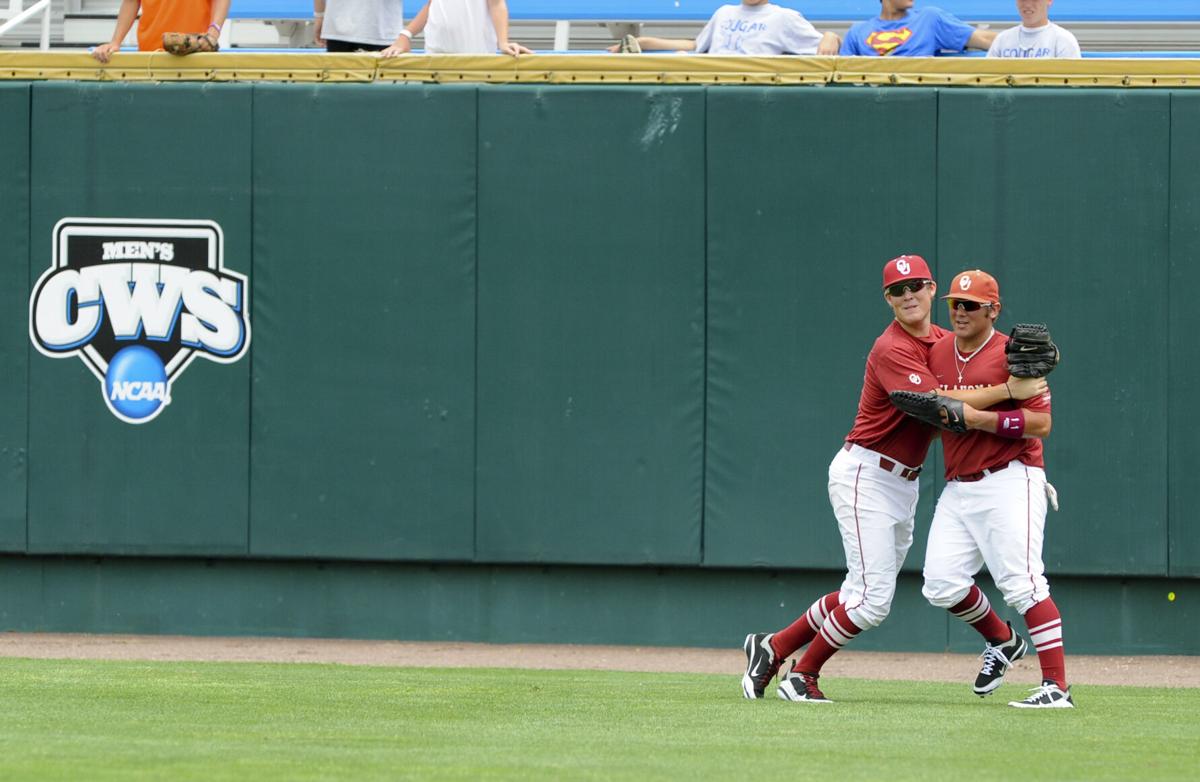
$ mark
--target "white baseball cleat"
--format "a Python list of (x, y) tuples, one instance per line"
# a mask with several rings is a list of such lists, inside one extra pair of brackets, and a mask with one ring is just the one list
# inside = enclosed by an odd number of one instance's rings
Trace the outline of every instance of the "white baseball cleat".
[(778, 688), (778, 694), (781, 699), (793, 702), (799, 702), (829, 704), (833, 702), (822, 693), (818, 686), (819, 674), (812, 674), (790, 671), (782, 680)]
[(1019, 708), (1074, 708), (1069, 686), (1064, 692), (1054, 681), (1044, 680), (1040, 687), (1034, 688), (1031, 695), (1024, 700), (1009, 702), (1009, 706)]

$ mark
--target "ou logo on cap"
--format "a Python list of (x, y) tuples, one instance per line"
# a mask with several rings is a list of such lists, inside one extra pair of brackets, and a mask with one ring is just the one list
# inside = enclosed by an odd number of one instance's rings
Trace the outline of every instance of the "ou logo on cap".
[(959, 281), (959, 286), (961, 290), (965, 291), (969, 289), (971, 285), (972, 281), (970, 275), (963, 275)]
[(902, 258), (897, 260), (896, 265), (896, 269), (902, 274), (907, 275), (911, 271), (911, 267), (907, 260)]

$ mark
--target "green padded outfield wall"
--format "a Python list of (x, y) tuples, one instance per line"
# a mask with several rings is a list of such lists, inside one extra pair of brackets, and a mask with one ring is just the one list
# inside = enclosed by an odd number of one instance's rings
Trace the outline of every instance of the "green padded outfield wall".
[(1200, 386), (1200, 344), (1197, 340), (1193, 298), (1200, 289), (1200, 94), (1175, 91), (1172, 95), (1171, 156), (1170, 283), (1167, 289), (1154, 292), (1157, 306), (1142, 309), (1146, 314), (1160, 310), (1164, 300), (1168, 303), (1169, 355), (1169, 419), (1167, 456), (1169, 468), (1169, 563), (1171, 576), (1200, 577), (1200, 437), (1191, 421), (1195, 390)]
[[(8, 240), (0, 316), (0, 549), (18, 577), (0, 595), (0, 616), (11, 628), (375, 635), (380, 614), (396, 612), (388, 633), (404, 637), (545, 640), (702, 643), (790, 620), (841, 577), (842, 551), (826, 495), (826, 467), (851, 423), (867, 351), (889, 318), (878, 287), (882, 261), (903, 251), (925, 254), (942, 282), (967, 265), (996, 271), (1006, 299), (1005, 324), (1046, 319), (1066, 356), (1053, 378), (1056, 417), (1047, 457), (1064, 509), (1050, 516), (1046, 560), (1066, 613), (1091, 618), (1081, 649), (1200, 652), (1195, 622), (1178, 621), (1155, 637), (1140, 615), (1187, 617), (1200, 562), (1196, 439), (1186, 422), (1200, 354), (1191, 336), (1188, 292), (1200, 285), (1200, 95), (1164, 91), (473, 85), (121, 84), (60, 82), (0, 85), (0, 143), (17, 151), (0, 174), (0, 226)], [(51, 233), (63, 217), (214, 220), (223, 229), (225, 265), (249, 278), (250, 354), (227, 366), (198, 360), (179, 378), (164, 414), (138, 427), (116, 420), (83, 362), (43, 357), (28, 342), (28, 291), (50, 264)], [(914, 592), (897, 598), (896, 620), (863, 648), (958, 648), (969, 640)], [(942, 465), (937, 446), (929, 458), (905, 585), (915, 585)], [(626, 621), (631, 600), (669, 626)], [(1122, 617), (1112, 639), (1097, 607), (1107, 600)]]
[[(82, 557), (21, 558), (4, 555), (5, 592), (0, 592), (0, 626), (11, 630), (361, 638), (508, 643), (624, 643), (642, 645), (725, 647), (733, 654), (747, 631), (773, 628), (806, 610), (813, 596), (828, 591), (828, 572), (747, 569), (714, 571), (700, 568), (497, 565), (291, 561), (264, 561)], [(1055, 580), (1055, 599), (1068, 621), (1067, 655), (1109, 653), (1135, 654), (1200, 653), (1200, 604), (1185, 591), (1186, 583), (1144, 578), (1062, 578)], [(902, 573), (889, 621), (856, 639), (853, 649), (979, 652), (978, 634), (921, 598), (919, 573)], [(1002, 617), (1015, 619), (989, 585), (984, 585)], [(1164, 599), (1168, 587), (1185, 596), (1173, 602)]]
[(478, 415), (477, 558), (482, 561), (699, 564), (703, 465), (705, 182), (704, 159), (705, 91), (686, 88), (607, 88), (500, 87), (480, 89)]
[(476, 90), (452, 87), (348, 85), (338, 89), (261, 84), (255, 88), (254, 131), (255, 339), (252, 371), (250, 553), (257, 556), (470, 560), (473, 554), (475, 272)]
[[(1054, 402), (1054, 428), (1046, 443), (1047, 478), (1059, 489), (1062, 511), (1048, 514), (1044, 559), (1049, 573), (1167, 574), (1168, 376), (1167, 308), (1169, 240), (1170, 93), (1153, 91), (951, 90), (939, 94), (938, 185), (939, 260), (944, 278), (963, 268), (983, 268), (996, 274), (1005, 306), (999, 323), (1003, 329), (1020, 322), (1047, 322), (1066, 356), (1061, 370), (1050, 376)], [(1120, 371), (1105, 371), (1115, 354), (1128, 358)]]
[[(37, 354), (30, 367), (30, 410), (29, 551), (34, 552), (97, 552), (139, 554), (245, 555), (248, 544), (249, 361), (226, 365), (196, 360), (174, 385), (172, 402), (157, 420), (140, 426), (125, 425), (105, 408), (98, 381), (79, 359), (52, 359)], [(60, 82), (35, 84), (32, 89), (30, 276), (35, 279), (50, 266), (47, 251), (55, 224), (64, 217), (215, 220), (223, 229), (226, 266), (253, 278), (251, 243), (251, 85), (180, 84), (171, 86)]]
[[(29, 270), (23, 259), (29, 256), (29, 84), (0, 84), (0, 149), (4, 150), (3, 172), (0, 176), (0, 237), (5, 247), (0, 265), (0, 312), (5, 313), (0, 335), (0, 551), (20, 552), (26, 549), (26, 507), (28, 475), (27, 444), (29, 355), (32, 351), (26, 327), (16, 313), (28, 313)], [(45, 241), (40, 248), (44, 251), (50, 244)]]
[[(926, 90), (786, 90), (755, 88), (708, 91), (708, 399), (705, 564), (726, 566), (829, 567), (844, 562), (841, 539), (827, 497), (828, 466), (854, 421), (866, 353), (892, 317), (881, 293), (881, 269), (887, 258), (914, 252), (936, 261), (936, 179), (937, 92)], [(880, 128), (894, 128), (904, 138), (905, 154), (882, 142)], [(927, 524), (922, 524), (907, 566), (920, 568)], [(918, 515), (931, 517), (934, 482), (925, 480)], [(939, 472), (931, 455), (930, 474)]]

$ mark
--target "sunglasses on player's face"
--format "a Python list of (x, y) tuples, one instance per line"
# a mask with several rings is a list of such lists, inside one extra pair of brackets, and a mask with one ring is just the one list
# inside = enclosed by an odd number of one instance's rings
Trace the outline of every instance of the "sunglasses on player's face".
[(990, 308), (991, 304), (983, 304), (979, 302), (957, 299), (948, 299), (947, 302), (951, 311), (961, 309), (966, 312), (974, 312), (985, 307)]
[(886, 287), (885, 291), (888, 295), (895, 298), (899, 298), (904, 296), (906, 292), (917, 293), (929, 284), (929, 280), (908, 280)]

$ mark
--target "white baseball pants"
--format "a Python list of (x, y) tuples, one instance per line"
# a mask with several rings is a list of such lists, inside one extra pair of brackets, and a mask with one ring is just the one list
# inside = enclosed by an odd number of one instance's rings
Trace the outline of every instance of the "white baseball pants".
[(939, 498), (930, 530), (924, 568), (923, 594), (934, 606), (949, 608), (964, 599), (974, 582), (973, 577), (985, 564), (1008, 605), (1023, 614), (1036, 603), (1050, 596), (1042, 559), (1043, 534), (1046, 514), (1045, 475), (1043, 470), (1014, 460), (1004, 469), (972, 482), (949, 481)]
[(849, 451), (840, 449), (830, 465), (828, 486), (830, 501), (839, 526), (846, 557), (847, 573), (840, 591), (840, 599), (845, 604), (849, 618), (858, 627), (865, 630), (879, 625), (889, 613), (895, 592), (897, 576), (913, 540), (914, 517), (919, 493), (919, 480), (908, 481), (880, 467), (880, 454), (853, 444)]

